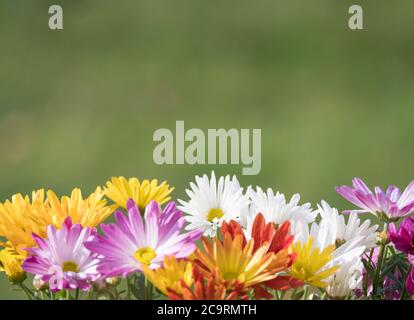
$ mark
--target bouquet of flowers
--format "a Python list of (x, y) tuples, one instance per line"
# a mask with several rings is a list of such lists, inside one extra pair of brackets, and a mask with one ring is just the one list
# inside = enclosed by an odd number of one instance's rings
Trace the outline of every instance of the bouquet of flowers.
[[(70, 196), (59, 197), (52, 191), (36, 190), (31, 197), (17, 194), (0, 205), (0, 268), (17, 289), (24, 291), (29, 299), (171, 299), (175, 300), (294, 299), (411, 299), (414, 292), (414, 216), (414, 181), (402, 192), (393, 185), (384, 191), (377, 186), (372, 192), (361, 179), (355, 178), (352, 186), (336, 187), (337, 192), (358, 208), (341, 213), (324, 201), (312, 208), (310, 203), (300, 204), (300, 197), (297, 193), (288, 201), (283, 193), (249, 187), (245, 191), (234, 176), (216, 178), (213, 171), (210, 176), (195, 177), (195, 183), (191, 182), (185, 200), (171, 201), (170, 195), (173, 190), (168, 183), (120, 177), (113, 178), (85, 199), (79, 189), (74, 189)], [(374, 214), (381, 225), (373, 225), (369, 219), (362, 220), (360, 214)], [(109, 217), (112, 223), (102, 222)]]

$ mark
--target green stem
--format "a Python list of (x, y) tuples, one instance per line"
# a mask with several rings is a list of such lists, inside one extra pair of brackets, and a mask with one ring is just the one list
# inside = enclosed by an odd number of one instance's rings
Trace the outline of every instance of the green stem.
[(77, 288), (75, 294), (75, 300), (78, 300), (79, 298), (79, 288)]
[(66, 300), (70, 300), (71, 298), (70, 291), (68, 290), (66, 290)]
[(28, 298), (29, 300), (33, 300), (33, 296), (34, 297), (30, 290), (31, 289), (29, 289), (22, 283), (19, 284), (20, 287), (24, 292)]
[[(368, 270), (367, 270), (364, 281), (363, 288), (365, 295), (366, 298), (368, 295), (368, 287), (369, 277)], [(369, 260), (368, 262), (371, 266), (372, 264), (372, 259), (374, 251), (374, 249), (373, 247), (370, 251)]]
[[(381, 244), (378, 259), (376, 271), (373, 283), (373, 288), (372, 297), (374, 300), (377, 296), (378, 292), (378, 288), (381, 278), (381, 271), (384, 260), (385, 253), (386, 249), (386, 242), (383, 240)], [(385, 223), (384, 230), (384, 232), (388, 233), (388, 223)]]
[(148, 280), (146, 276), (145, 278), (145, 287), (144, 296), (145, 300), (152, 300), (153, 286), (151, 282), (149, 281)]
[(48, 290), (44, 290), (46, 291), (41, 291), (41, 297), (43, 300), (50, 299), (50, 291)]
[(296, 291), (297, 293), (297, 288), (294, 288), (291, 294), (290, 299), (290, 300), (294, 300), (295, 299)]
[(127, 285), (127, 295), (126, 299), (129, 300), (131, 300), (131, 296), (130, 283), (129, 277), (127, 275), (126, 279)]
[(307, 298), (308, 290), (308, 286), (305, 286), (304, 291), (304, 293), (302, 297), (302, 300), (306, 300)]

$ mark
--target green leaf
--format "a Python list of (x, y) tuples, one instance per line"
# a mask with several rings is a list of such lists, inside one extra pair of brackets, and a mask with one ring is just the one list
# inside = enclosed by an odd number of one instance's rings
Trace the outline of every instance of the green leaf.
[(362, 259), (362, 262), (364, 266), (365, 270), (366, 270), (369, 277), (369, 278), (374, 279), (375, 275), (375, 271), (371, 264), (368, 260)]
[(131, 292), (136, 299), (143, 300), (144, 298), (144, 292), (143, 287), (141, 287), (139, 288), (132, 284), (129, 284), (129, 288)]

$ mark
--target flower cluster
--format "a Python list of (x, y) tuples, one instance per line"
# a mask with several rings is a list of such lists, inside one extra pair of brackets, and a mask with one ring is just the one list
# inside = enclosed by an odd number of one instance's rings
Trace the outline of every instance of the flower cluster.
[[(353, 187), (343, 186), (337, 188), (338, 193), (359, 208), (340, 212), (323, 200), (314, 207), (309, 203), (300, 204), (300, 194), (295, 194), (289, 199), (282, 193), (258, 187), (241, 188), (236, 176), (216, 177), (213, 171), (210, 176), (196, 177), (186, 192), (189, 197), (176, 203), (169, 198), (173, 189), (165, 182), (120, 177), (112, 179), (84, 199), (79, 189), (74, 189), (71, 195), (59, 198), (53, 191), (37, 190), (30, 197), (17, 194), (0, 205), (0, 237), (4, 239), (0, 253), (0, 270), (31, 299), (154, 299), (164, 297), (174, 300), (294, 299), (409, 299), (414, 295), (414, 216), (414, 181), (402, 192), (395, 186), (389, 186), (385, 192), (377, 186), (373, 193), (361, 179), (353, 179)], [(374, 214), (384, 229), (359, 216), (361, 212)], [(25, 283), (32, 280), (32, 286)]]

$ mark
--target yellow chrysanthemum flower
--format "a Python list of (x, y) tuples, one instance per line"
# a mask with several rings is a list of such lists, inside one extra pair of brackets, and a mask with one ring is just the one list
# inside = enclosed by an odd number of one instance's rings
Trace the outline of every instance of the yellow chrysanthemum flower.
[(79, 223), (84, 226), (95, 227), (112, 213), (114, 208), (106, 205), (106, 201), (104, 198), (104, 193), (100, 187), (87, 198), (83, 199), (80, 189), (74, 189), (70, 197), (64, 196), (59, 200), (53, 191), (47, 191), (47, 197), (46, 199), (44, 189), (32, 192), (32, 198), (19, 194), (13, 195), (11, 201), (7, 200), (2, 204), (0, 204), (0, 236), (6, 238), (8, 242), (0, 243), (1, 245), (12, 249), (21, 256), (26, 257), (28, 253), (23, 249), (36, 245), (31, 234), (35, 233), (41, 237), (46, 237), (46, 227), (52, 224), (59, 229), (67, 216), (71, 216), (74, 223)]
[(327, 283), (322, 281), (335, 273), (338, 268), (338, 266), (322, 269), (332, 258), (332, 254), (335, 249), (335, 245), (331, 245), (327, 247), (322, 251), (318, 248), (313, 248), (313, 241), (312, 237), (309, 237), (306, 243), (302, 245), (299, 241), (292, 246), (293, 251), (297, 254), (297, 258), (291, 267), (289, 272), (291, 276), (313, 286), (322, 288), (327, 286)]
[(158, 185), (158, 180), (154, 179), (150, 181), (145, 179), (141, 182), (136, 178), (114, 177), (106, 183), (106, 189), (105, 187), (106, 196), (116, 203), (119, 206), (125, 208), (128, 200), (133, 199), (141, 211), (153, 200), (161, 204), (162, 204), (170, 200), (169, 194), (175, 189), (170, 187), (166, 181), (165, 181)]
[(167, 288), (174, 290), (176, 293), (181, 294), (182, 292), (182, 286), (180, 283), (181, 279), (188, 285), (186, 286), (191, 286), (193, 282), (192, 267), (192, 262), (183, 260), (178, 261), (174, 256), (169, 257), (167, 255), (164, 259), (163, 267), (153, 270), (146, 265), (142, 265), (143, 271), (145, 275), (151, 283), (161, 291), (164, 295), (168, 294)]
[(99, 187), (87, 198), (83, 199), (82, 194), (80, 189), (74, 189), (72, 192), (70, 197), (64, 196), (59, 200), (55, 193), (51, 190), (47, 192), (48, 208), (50, 215), (54, 217), (54, 221), (53, 222), (56, 227), (60, 227), (68, 215), (72, 218), (72, 222), (80, 224), (85, 227), (95, 227), (109, 216), (117, 206), (107, 206), (107, 202), (104, 198), (105, 192)]
[(197, 249), (195, 253), (196, 262), (201, 266), (200, 271), (208, 278), (213, 272), (217, 272), (218, 279), (231, 285), (235, 282), (243, 284), (245, 288), (275, 278), (280, 265), (275, 259), (274, 253), (267, 253), (268, 247), (265, 245), (253, 252), (254, 246), (254, 240), (249, 240), (243, 249), (243, 236), (239, 235), (232, 238), (230, 234), (225, 234), (223, 242), (216, 238), (213, 240), (202, 239), (204, 251)]
[(24, 281), (26, 278), (26, 274), (21, 267), (24, 258), (22, 256), (15, 253), (10, 249), (7, 248), (0, 251), (0, 271), (4, 271), (11, 282), (19, 283)]
[(11, 201), (7, 199), (4, 203), (0, 203), (0, 235), (8, 240), (6, 243), (1, 243), (1, 245), (15, 249), (21, 256), (26, 256), (26, 251), (22, 250), (27, 247), (31, 247), (35, 245), (32, 235), (33, 232), (41, 236), (45, 236), (45, 227), (53, 222), (52, 216), (48, 213), (44, 190), (39, 190), (32, 192), (32, 197), (17, 194), (12, 196)]

